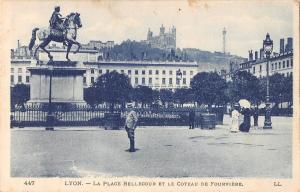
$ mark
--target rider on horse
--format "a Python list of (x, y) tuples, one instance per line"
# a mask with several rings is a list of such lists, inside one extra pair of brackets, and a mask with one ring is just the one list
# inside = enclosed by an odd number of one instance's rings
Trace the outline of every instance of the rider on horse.
[[(54, 9), (54, 12), (53, 12), (51, 17), (49, 21), (50, 25), (51, 33), (55, 33), (55, 31), (53, 31), (53, 29), (62, 32), (63, 36), (65, 36), (65, 25), (64, 27), (63, 23), (65, 19), (59, 12), (60, 12), (60, 6), (56, 6)], [(64, 45), (66, 45), (66, 43), (64, 40)]]

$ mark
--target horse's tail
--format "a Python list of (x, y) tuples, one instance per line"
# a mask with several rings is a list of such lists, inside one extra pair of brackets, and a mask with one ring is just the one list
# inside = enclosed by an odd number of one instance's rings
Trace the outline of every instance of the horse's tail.
[(33, 50), (32, 49), (35, 44), (36, 36), (36, 31), (40, 29), (38, 28), (34, 28), (32, 31), (32, 35), (29, 45), (29, 50)]

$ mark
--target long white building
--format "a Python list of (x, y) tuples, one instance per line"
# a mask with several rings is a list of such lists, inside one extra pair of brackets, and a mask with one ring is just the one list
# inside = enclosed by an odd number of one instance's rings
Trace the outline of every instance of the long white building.
[[(198, 73), (198, 66), (196, 62), (158, 61), (121, 61), (103, 60), (103, 54), (95, 50), (82, 49), (76, 54), (70, 53), (70, 60), (81, 62), (81, 66), (86, 68), (86, 72), (83, 79), (84, 83), (84, 87), (88, 87), (92, 85), (100, 75), (112, 71), (116, 71), (128, 76), (133, 87), (140, 85), (148, 86), (154, 89), (165, 89), (186, 88), (190, 86), (190, 82), (194, 75)], [(26, 68), (36, 66), (37, 61), (32, 58), (31, 54), (25, 46), (23, 47), (27, 50), (25, 55), (19, 54), (20, 49), (12, 50), (11, 67), (11, 87), (18, 83), (30, 84), (30, 73)], [(65, 61), (66, 50), (55, 46), (50, 47), (51, 53), (56, 61)], [(39, 51), (39, 61), (40, 59), (45, 65), (49, 59), (45, 52)], [(178, 78), (177, 71), (180, 71), (182, 75)]]

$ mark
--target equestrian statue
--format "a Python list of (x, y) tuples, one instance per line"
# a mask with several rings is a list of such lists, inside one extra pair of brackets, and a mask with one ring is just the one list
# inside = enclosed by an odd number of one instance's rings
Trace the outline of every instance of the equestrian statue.
[(36, 47), (34, 53), (34, 57), (37, 61), (38, 59), (36, 55), (39, 48), (43, 50), (47, 53), (51, 62), (53, 59), (53, 57), (47, 49), (45, 48), (51, 41), (60, 42), (67, 46), (66, 60), (70, 61), (69, 57), (69, 53), (73, 44), (77, 45), (78, 47), (74, 54), (78, 52), (81, 47), (80, 43), (76, 41), (77, 33), (77, 29), (82, 27), (81, 19), (80, 18), (80, 14), (76, 12), (71, 13), (64, 18), (60, 13), (60, 7), (56, 6), (49, 21), (49, 28), (34, 28), (32, 32), (32, 36), (29, 45), (30, 51), (34, 47), (37, 35), (40, 42)]

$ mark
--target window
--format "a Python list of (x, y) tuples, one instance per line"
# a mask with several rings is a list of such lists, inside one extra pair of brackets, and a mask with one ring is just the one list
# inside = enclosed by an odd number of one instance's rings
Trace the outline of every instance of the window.
[(277, 70), (277, 63), (275, 63), (275, 70)]
[(11, 73), (14, 73), (14, 68), (11, 68)]
[(106, 73), (109, 73), (109, 70), (107, 68)]
[(149, 78), (149, 84), (152, 84), (152, 78)]
[(94, 74), (94, 69), (91, 69), (91, 74)]
[(162, 78), (162, 84), (165, 85), (166, 83), (166, 79), (164, 78)]
[(86, 77), (83, 77), (83, 83), (86, 84)]
[(255, 65), (253, 68), (253, 74), (255, 74)]
[(138, 84), (138, 78), (135, 78), (135, 84)]
[(94, 83), (94, 77), (91, 77), (91, 83)]
[(289, 68), (289, 63), (287, 63), (287, 68)]
[(142, 75), (145, 75), (145, 70), (142, 70)]
[(10, 78), (11, 84), (14, 84), (14, 75), (11, 75)]
[(186, 71), (183, 71), (183, 75), (186, 75)]
[(274, 64), (272, 63), (271, 65), (271, 69), (274, 70)]
[(156, 75), (159, 75), (159, 70), (156, 70)]
[(169, 71), (169, 75), (172, 75), (172, 71)]
[(135, 70), (135, 75), (138, 75), (138, 70)]
[(26, 76), (26, 83), (29, 83), (30, 79), (30, 77), (28, 76)]
[(142, 84), (145, 85), (145, 78), (142, 78)]
[(22, 76), (18, 76), (18, 82), (22, 82)]
[[(285, 62), (283, 62), (282, 68), (285, 68)], [(287, 63), (288, 63), (288, 62), (287, 61)]]
[(149, 70), (149, 75), (152, 75), (152, 70)]
[(291, 59), (291, 67), (293, 67), (293, 59)]
[(128, 75), (131, 75), (131, 70), (128, 70)]
[(166, 73), (165, 69), (164, 71), (163, 69), (162, 74), (165, 75)]
[(124, 74), (124, 70), (121, 70), (121, 73)]
[(172, 85), (173, 84), (172, 79), (173, 78), (169, 78), (169, 84)]
[(193, 71), (190, 71), (190, 75), (192, 76), (193, 75)]
[(99, 73), (100, 74), (102, 74), (102, 70), (100, 68)]
[(279, 62), (278, 65), (278, 69), (281, 69), (281, 62)]
[(183, 84), (186, 85), (186, 78), (183, 78)]
[(18, 73), (22, 73), (22, 68), (18, 68)]

